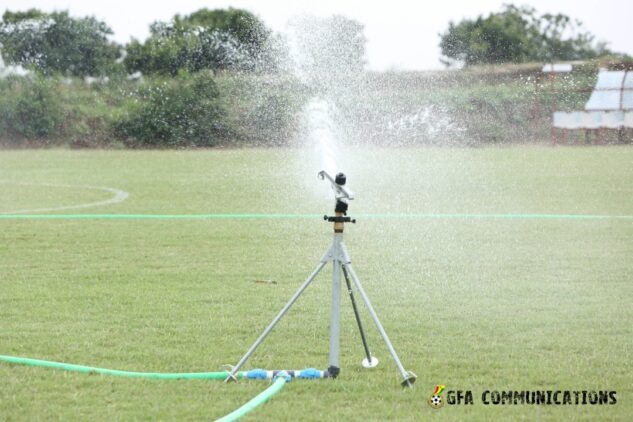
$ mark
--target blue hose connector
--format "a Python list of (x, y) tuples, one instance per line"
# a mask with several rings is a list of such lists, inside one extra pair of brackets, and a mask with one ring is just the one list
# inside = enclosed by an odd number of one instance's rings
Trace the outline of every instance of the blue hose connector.
[(273, 380), (275, 380), (280, 377), (285, 379), (287, 381), (285, 382), (290, 382), (292, 379), (291, 375), (288, 372), (284, 371), (280, 371), (280, 372), (276, 374), (273, 378)]
[(322, 372), (314, 368), (306, 368), (308, 369), (301, 370), (299, 374), (298, 373), (297, 378), (302, 379), (318, 379), (322, 377)]
[(254, 369), (246, 372), (246, 378), (249, 379), (267, 379), (268, 377), (267, 375), (267, 371), (263, 369)]

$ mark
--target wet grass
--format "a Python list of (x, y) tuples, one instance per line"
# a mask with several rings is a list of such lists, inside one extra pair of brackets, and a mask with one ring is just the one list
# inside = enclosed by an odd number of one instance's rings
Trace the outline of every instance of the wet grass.
[[(343, 308), (341, 377), (335, 381), (293, 382), (249, 419), (255, 420), (426, 420), (432, 416), (445, 420), (627, 420), (632, 413), (633, 293), (633, 218), (573, 219), (372, 217), (368, 214), (416, 213), (633, 215), (633, 149), (624, 147), (554, 148), (513, 147), (473, 149), (361, 149), (346, 151), (344, 169), (358, 198), (350, 204), (351, 214), (368, 215), (347, 229), (346, 241), (357, 272), (405, 366), (419, 376), (414, 390), (401, 390), (398, 373), (365, 312), (370, 344), (382, 363), (370, 372), (361, 368), (362, 351), (350, 307)], [(235, 363), (311, 271), (330, 241), (331, 228), (317, 218), (286, 220), (0, 220), (0, 353), (127, 370), (176, 372), (222, 370), (223, 363)], [(315, 178), (318, 165), (301, 150), (280, 150), (175, 151), (1, 151), (0, 156), (0, 213), (38, 206), (38, 196), (45, 205), (94, 202), (98, 190), (38, 188), (37, 183), (103, 186), (126, 190), (131, 196), (124, 202), (79, 213), (327, 213), (332, 206), (327, 187)], [(0, 420), (208, 420), (226, 414), (265, 388), (266, 382), (245, 382), (228, 385), (215, 381), (157, 381), (93, 376), (0, 363)], [(328, 272), (319, 277), (246, 366), (274, 368), (327, 367), (330, 282)], [(617, 390), (616, 405), (486, 406), (480, 401), (483, 390)], [(437, 383), (449, 390), (473, 390), (474, 404), (432, 409), (425, 403)]]

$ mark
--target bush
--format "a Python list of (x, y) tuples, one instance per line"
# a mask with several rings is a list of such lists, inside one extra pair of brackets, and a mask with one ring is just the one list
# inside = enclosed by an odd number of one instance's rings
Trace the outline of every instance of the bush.
[(54, 89), (54, 81), (35, 76), (27, 78), (12, 76), (0, 81), (0, 138), (7, 140), (12, 143), (22, 140), (47, 140), (56, 136), (61, 121), (61, 117), (59, 101)]
[(134, 100), (127, 114), (114, 123), (116, 133), (126, 139), (129, 146), (160, 146), (164, 147), (185, 146), (213, 146), (226, 136), (225, 111), (220, 102), (218, 89), (211, 74), (207, 72), (201, 72), (191, 75), (183, 72), (175, 78), (167, 80), (161, 79), (153, 81), (133, 94)]
[(259, 75), (255, 76), (246, 74), (225, 74), (217, 79), (218, 86), (223, 94), (222, 101), (227, 111), (227, 122), (232, 140), (237, 143), (262, 146), (276, 146), (286, 144), (292, 140), (297, 130), (298, 116), (308, 96), (303, 87), (297, 80), (286, 75)]

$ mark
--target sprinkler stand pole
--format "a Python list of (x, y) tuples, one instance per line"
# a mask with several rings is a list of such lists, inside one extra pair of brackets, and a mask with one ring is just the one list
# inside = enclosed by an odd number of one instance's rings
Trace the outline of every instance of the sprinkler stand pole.
[[(340, 370), (340, 364), (339, 360), (340, 354), (340, 312), (341, 290), (341, 269), (340, 252), (338, 251), (332, 251), (337, 258), (333, 258), (332, 289), (331, 315), (330, 322), (329, 364), (328, 371), (333, 377), (337, 376)], [(335, 237), (340, 235), (336, 234)]]
[(342, 266), (342, 270), (345, 278), (347, 290), (350, 298), (357, 325), (358, 326), (362, 342), (366, 357), (363, 361), (363, 366), (367, 368), (375, 367), (378, 363), (378, 360), (372, 356), (367, 342), (363, 326), (361, 321), (360, 316), (347, 271), (345, 267), (346, 266)]

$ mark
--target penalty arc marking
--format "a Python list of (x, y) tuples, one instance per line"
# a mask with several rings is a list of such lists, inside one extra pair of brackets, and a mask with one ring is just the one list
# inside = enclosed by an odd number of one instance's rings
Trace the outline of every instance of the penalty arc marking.
[[(102, 206), (110, 205), (122, 202), (128, 198), (129, 193), (125, 191), (116, 188), (82, 185), (53, 184), (47, 183), (11, 183), (15, 186), (39, 186), (57, 188), (86, 189), (104, 191), (112, 194), (112, 197), (106, 200), (55, 207), (36, 208), (30, 209), (24, 209), (9, 211), (0, 211), (0, 215), (5, 214), (22, 214), (35, 213), (81, 209)], [(7, 184), (10, 182), (0, 182), (0, 183)]]

